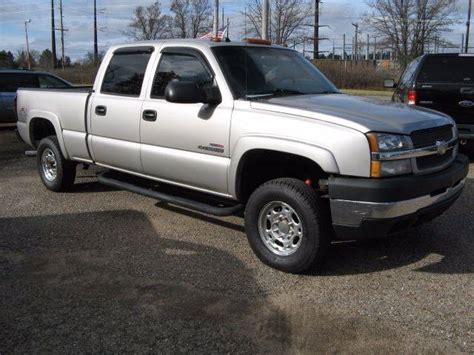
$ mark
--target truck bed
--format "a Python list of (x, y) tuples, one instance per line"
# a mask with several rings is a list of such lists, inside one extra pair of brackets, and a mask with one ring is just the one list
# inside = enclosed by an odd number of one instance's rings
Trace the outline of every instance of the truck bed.
[(64, 142), (64, 147), (69, 158), (81, 160), (90, 160), (90, 156), (87, 149), (86, 140), (86, 107), (89, 95), (92, 91), (92, 87), (71, 87), (73, 88), (49, 89), (40, 89), (36, 88), (20, 89), (17, 92), (18, 128), (19, 132), (24, 140), (29, 144), (34, 145), (26, 128), (29, 126), (29, 122), (37, 117), (50, 119), (54, 124), (56, 129), (62, 131), (62, 135)]

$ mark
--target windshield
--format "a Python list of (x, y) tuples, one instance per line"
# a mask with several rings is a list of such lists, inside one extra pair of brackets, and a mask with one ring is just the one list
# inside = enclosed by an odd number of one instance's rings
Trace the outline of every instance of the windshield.
[(219, 62), (234, 95), (235, 99), (252, 99), (288, 95), (338, 93), (336, 87), (306, 59), (299, 53), (286, 49), (245, 46), (221, 46), (212, 49)]

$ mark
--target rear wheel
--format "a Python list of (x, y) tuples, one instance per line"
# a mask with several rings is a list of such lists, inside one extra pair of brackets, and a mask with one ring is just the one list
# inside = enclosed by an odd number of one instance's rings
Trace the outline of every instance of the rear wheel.
[(327, 207), (314, 190), (302, 181), (296, 179), (286, 178), (271, 181), (264, 184), (253, 193), (248, 202), (245, 213), (245, 222), (248, 239), (252, 248), (261, 261), (272, 267), (286, 272), (295, 273), (301, 272), (307, 269), (317, 262), (322, 261), (331, 238), (331, 232), (329, 212)]
[(57, 192), (69, 190), (74, 183), (76, 172), (76, 164), (65, 159), (59, 147), (59, 144), (55, 136), (51, 136), (41, 140), (38, 146), (37, 155), (37, 161), (38, 171), (43, 183), (49, 190)]

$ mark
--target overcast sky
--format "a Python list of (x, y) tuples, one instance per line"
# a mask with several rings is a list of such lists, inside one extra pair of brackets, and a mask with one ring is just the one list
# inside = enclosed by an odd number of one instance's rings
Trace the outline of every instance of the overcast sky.
[[(25, 47), (25, 40), (24, 21), (31, 18), (32, 22), (28, 25), (30, 40), (30, 48), (40, 51), (51, 47), (50, 32), (50, 0), (0, 0), (0, 48), (14, 52)], [(65, 53), (74, 60), (82, 58), (93, 48), (93, 0), (63, 0), (64, 14), (64, 26), (68, 31), (65, 36)], [(357, 21), (363, 13), (369, 10), (364, 0), (325, 0), (322, 5), (321, 24), (329, 25), (331, 28), (323, 28), (321, 35), (330, 39), (321, 43), (321, 50), (332, 50), (332, 39), (338, 47), (342, 45), (342, 37), (345, 32), (350, 43), (353, 33), (353, 28), (350, 23)], [(100, 31), (99, 36), (99, 44), (100, 50), (105, 50), (110, 45), (130, 41), (122, 33), (127, 26), (134, 8), (139, 5), (150, 5), (155, 0), (139, 0), (135, 1), (117, 0), (97, 0), (99, 11), (98, 19)], [(242, 17), (240, 13), (244, 9), (246, 1), (226, 0), (220, 0), (221, 7), (225, 8), (225, 15), (231, 19), (230, 36), (232, 40), (242, 39), (244, 31)], [(460, 46), (462, 34), (465, 30), (468, 0), (458, 0), (459, 16), (459, 25), (453, 27), (452, 32), (446, 34), (444, 38)], [(168, 12), (170, 0), (161, 0), (163, 11)], [(56, 10), (56, 26), (59, 27), (59, 10)], [(59, 33), (57, 33), (58, 54), (60, 49)], [(474, 42), (474, 30), (471, 26), (471, 35)], [(364, 28), (362, 34), (365, 40)]]

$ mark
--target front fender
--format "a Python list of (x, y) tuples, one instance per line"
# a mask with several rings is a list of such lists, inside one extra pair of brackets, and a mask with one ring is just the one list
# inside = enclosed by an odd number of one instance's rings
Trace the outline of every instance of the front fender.
[(62, 153), (66, 159), (69, 159), (69, 154), (68, 154), (65, 146), (64, 139), (62, 132), (62, 127), (58, 116), (50, 112), (38, 110), (32, 110), (28, 112), (27, 119), (27, 126), (29, 130), (29, 141), (28, 143), (33, 146), (34, 144), (34, 140), (32, 135), (31, 126), (31, 121), (36, 118), (44, 119), (52, 123), (54, 127), (56, 134)]
[(307, 143), (301, 142), (279, 137), (255, 136), (246, 136), (239, 139), (234, 146), (231, 157), (231, 163), (229, 168), (228, 183), (230, 196), (237, 197), (236, 187), (239, 164), (245, 154), (253, 150), (260, 149), (269, 150), (297, 155), (304, 157), (313, 161), (321, 167), (327, 174), (339, 174), (339, 168), (335, 158), (331, 152), (322, 147)]

